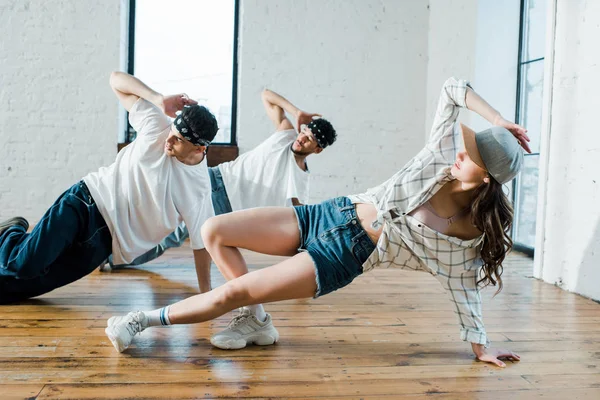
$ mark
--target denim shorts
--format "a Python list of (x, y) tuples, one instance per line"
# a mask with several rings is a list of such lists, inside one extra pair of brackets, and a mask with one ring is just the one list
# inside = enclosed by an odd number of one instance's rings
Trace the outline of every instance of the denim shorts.
[(375, 249), (376, 247), (361, 225), (357, 217), (354, 204), (346, 197), (339, 197), (314, 205), (304, 205), (294, 207), (298, 222), (301, 240), (299, 251), (307, 251), (315, 263), (317, 288), (314, 298), (324, 295), (348, 285), (356, 277), (364, 272), (362, 266)]

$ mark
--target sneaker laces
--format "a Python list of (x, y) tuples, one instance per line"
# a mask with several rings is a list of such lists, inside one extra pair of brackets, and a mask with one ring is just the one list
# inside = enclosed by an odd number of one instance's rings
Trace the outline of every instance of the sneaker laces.
[(245, 309), (243, 309), (240, 313), (240, 314), (236, 316), (232, 319), (228, 325), (228, 328), (232, 328), (237, 326), (247, 321), (248, 318), (252, 316), (252, 315), (249, 310)]
[(127, 321), (127, 323), (125, 327), (132, 336), (134, 336), (139, 333), (141, 333), (142, 329), (141, 313), (137, 312), (131, 316), (131, 320)]

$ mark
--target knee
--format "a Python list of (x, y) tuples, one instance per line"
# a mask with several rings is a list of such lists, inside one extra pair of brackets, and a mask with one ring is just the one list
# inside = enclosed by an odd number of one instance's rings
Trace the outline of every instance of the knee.
[(233, 309), (244, 306), (250, 304), (250, 298), (248, 290), (245, 287), (234, 280), (232, 280), (223, 285), (221, 288), (222, 289), (216, 299), (217, 305)]
[(201, 235), (205, 246), (209, 249), (219, 244), (222, 238), (220, 234), (220, 230), (221, 224), (218, 217), (212, 217), (207, 220), (203, 225), (201, 229)]

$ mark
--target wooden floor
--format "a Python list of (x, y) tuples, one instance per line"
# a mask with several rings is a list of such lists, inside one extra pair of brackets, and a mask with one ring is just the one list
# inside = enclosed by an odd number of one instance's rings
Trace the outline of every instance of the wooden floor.
[[(519, 352), (523, 360), (501, 369), (474, 360), (468, 344), (459, 340), (458, 327), (445, 293), (435, 279), (423, 273), (381, 270), (367, 274), (345, 289), (317, 300), (288, 301), (267, 306), (281, 335), (280, 342), (273, 346), (248, 348), (236, 351), (225, 351), (212, 348), (208, 338), (227, 324), (230, 314), (207, 324), (149, 329), (136, 338), (135, 345), (123, 354), (117, 354), (103, 333), (106, 320), (110, 315), (157, 308), (196, 293), (196, 281), (189, 249), (176, 249), (142, 269), (107, 273), (95, 272), (84, 280), (22, 305), (0, 306), (0, 399), (24, 398), (47, 399), (135, 398), (176, 399), (228, 397), (233, 398), (314, 398), (551, 399), (600, 399), (600, 305), (531, 278), (532, 260), (520, 255), (512, 255), (505, 266), (505, 290), (492, 300), (493, 289), (485, 290), (484, 319), (492, 344)], [(247, 258), (254, 268), (271, 264), (277, 259), (248, 253)], [(213, 286), (224, 281), (214, 269)]]

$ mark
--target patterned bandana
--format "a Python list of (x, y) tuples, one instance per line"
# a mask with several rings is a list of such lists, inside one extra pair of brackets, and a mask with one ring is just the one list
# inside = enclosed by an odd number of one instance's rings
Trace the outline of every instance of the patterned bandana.
[(199, 133), (193, 131), (189, 126), (184, 118), (183, 118), (181, 114), (175, 118), (174, 123), (177, 130), (185, 139), (189, 141), (193, 144), (199, 146), (207, 146), (210, 144), (210, 140), (203, 139)]
[(321, 131), (320, 123), (318, 122), (319, 120), (318, 119), (310, 122), (307, 126), (308, 129), (310, 129), (317, 142), (318, 146), (322, 148), (326, 148), (329, 144), (327, 141), (325, 133)]

